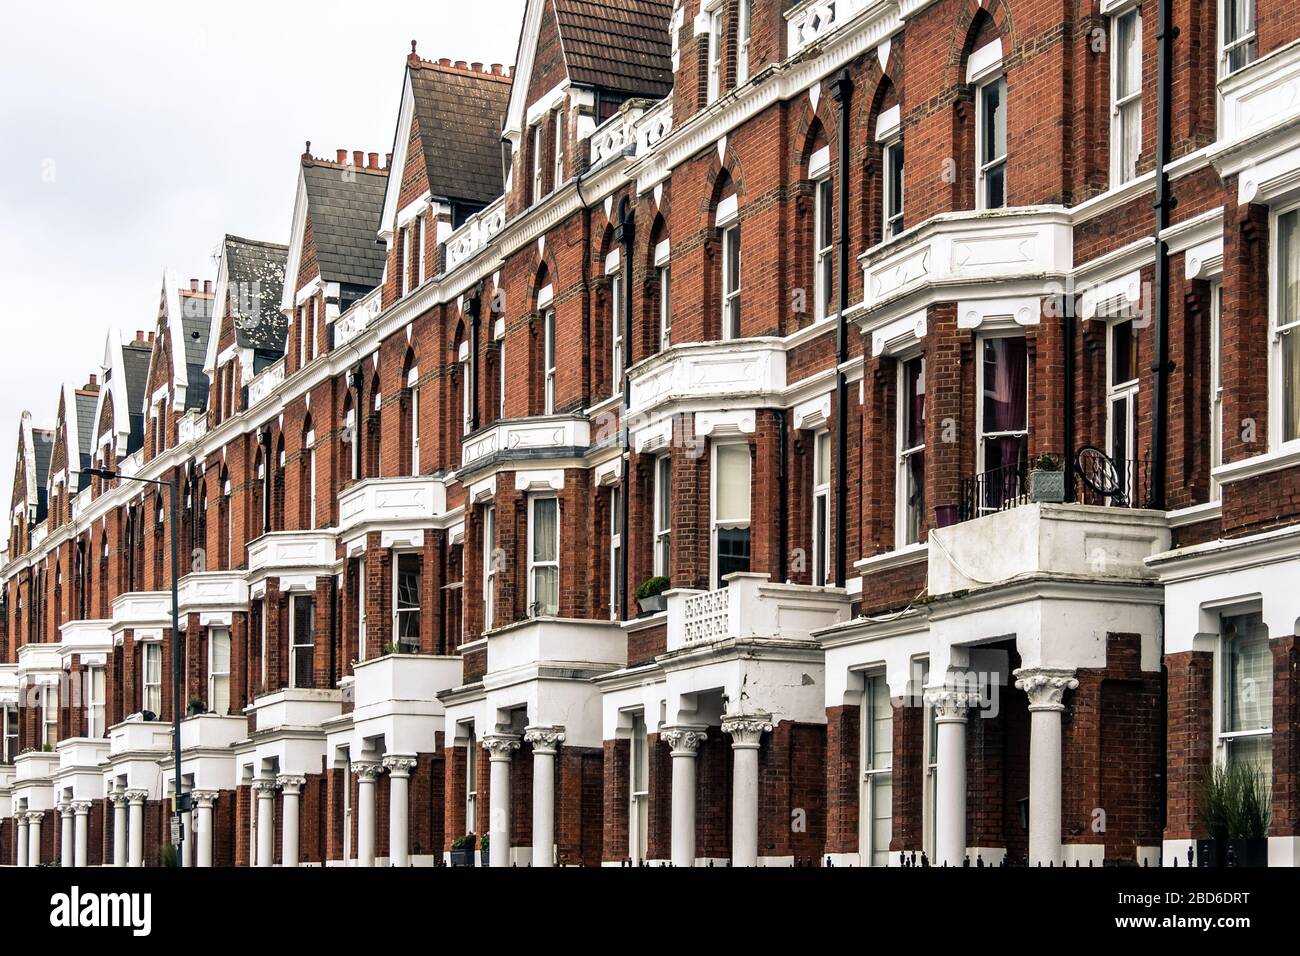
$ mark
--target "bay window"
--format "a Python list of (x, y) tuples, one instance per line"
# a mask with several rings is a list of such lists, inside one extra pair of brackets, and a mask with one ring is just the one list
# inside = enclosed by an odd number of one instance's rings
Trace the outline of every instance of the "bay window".
[(1112, 104), (1111, 135), (1112, 152), (1111, 161), (1111, 179), (1113, 187), (1134, 178), (1142, 140), (1142, 28), (1140, 8), (1134, 7), (1113, 17), (1111, 31), (1111, 100)]
[(1028, 449), (1027, 400), (1027, 355), (1025, 338), (1019, 336), (985, 337), (980, 344), (981, 360), (977, 367), (978, 384), (977, 425), (977, 473), (983, 475), (981, 509), (997, 511), (1021, 493), (1027, 470)]
[(152, 642), (144, 644), (142, 652), (144, 665), (143, 670), (142, 709), (161, 717), (162, 685), (162, 643)]
[(306, 594), (295, 594), (290, 597), (289, 671), (291, 688), (314, 688), (315, 614), (314, 597)]
[(528, 598), (531, 615), (541, 617), (557, 615), (559, 607), (559, 524), (558, 501), (557, 497), (531, 497), (529, 501), (528, 524), (529, 537)]
[(749, 445), (743, 441), (713, 444), (712, 535), (713, 578), (715, 587), (723, 587), (725, 576), (737, 572), (746, 572), (750, 570), (751, 464)]
[(1276, 268), (1277, 284), (1274, 325), (1275, 377), (1278, 384), (1277, 392), (1280, 409), (1277, 417), (1280, 428), (1279, 436), (1282, 443), (1300, 439), (1300, 207), (1278, 216), (1276, 228), (1277, 262)]
[(1005, 77), (1000, 76), (980, 87), (977, 94), (977, 209), (996, 209), (1006, 207), (1006, 173), (1007, 151), (1006, 95), (1007, 87)]
[(814, 225), (814, 283), (815, 319), (824, 319), (830, 314), (830, 305), (833, 289), (834, 265), (834, 227), (833, 180), (828, 177), (815, 182)]
[(879, 867), (888, 866), (892, 826), (892, 785), (893, 709), (884, 673), (865, 676), (861, 718), (862, 751), (861, 756), (862, 777), (861, 800), (861, 858), (863, 865)]
[(1220, 762), (1226, 765), (1245, 765), (1259, 773), (1267, 785), (1272, 779), (1273, 663), (1268, 631), (1259, 613), (1223, 617), (1221, 624), (1220, 647), (1220, 716), (1217, 741)]
[(399, 553), (394, 558), (394, 596), (393, 643), (405, 651), (418, 651), (420, 644), (422, 563), (421, 555), (414, 553)]
[(482, 561), (484, 622), (483, 627), (484, 631), (491, 630), (495, 624), (495, 590), (497, 574), (496, 549), (496, 514), (494, 505), (485, 505), (482, 512), (482, 540), (483, 544)]
[(1253, 62), (1257, 54), (1255, 0), (1220, 0), (1220, 76), (1226, 77)]
[(209, 634), (208, 675), (208, 712), (225, 717), (230, 711), (231, 639), (229, 630), (224, 628), (213, 628)]
[(87, 736), (93, 739), (102, 738), (106, 732), (106, 669), (102, 665), (88, 668), (86, 680), (87, 700)]
[(897, 522), (896, 547), (919, 543), (925, 508), (925, 358), (919, 356), (900, 363), (898, 390), (897, 450)]
[(655, 576), (670, 576), (671, 562), (671, 458), (665, 454), (655, 459), (654, 472), (654, 548), (653, 571)]
[(831, 554), (830, 515), (831, 483), (831, 444), (829, 431), (820, 431), (814, 437), (813, 471), (812, 524), (813, 571), (812, 583), (817, 586), (826, 586), (830, 579)]

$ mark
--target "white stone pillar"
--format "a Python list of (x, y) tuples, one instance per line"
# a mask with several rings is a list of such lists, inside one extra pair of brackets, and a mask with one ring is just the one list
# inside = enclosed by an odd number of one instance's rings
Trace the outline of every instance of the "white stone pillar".
[(402, 755), (389, 755), (384, 758), (383, 767), (389, 771), (389, 866), (405, 868), (410, 866), (409, 849), (409, 779), (418, 762), (414, 756)]
[(117, 868), (125, 868), (128, 864), (128, 807), (125, 793), (116, 790), (109, 798), (113, 806), (113, 866)]
[(732, 737), (733, 760), (732, 857), (733, 867), (756, 867), (758, 862), (759, 753), (762, 734), (772, 732), (771, 714), (765, 713), (726, 715), (722, 718), (722, 731)]
[(40, 861), (40, 832), (43, 814), (39, 812), (30, 812), (28, 816), (28, 864), (32, 867), (39, 867)]
[(559, 745), (564, 739), (563, 727), (530, 727), (525, 732), (524, 740), (531, 745), (533, 756), (533, 782), (532, 867), (553, 867), (555, 852), (555, 794), (556, 758)]
[(197, 864), (201, 868), (209, 868), (213, 867), (214, 833), (214, 806), (219, 794), (214, 791), (194, 791), (191, 796), (195, 809), (193, 814), (195, 823), (193, 839)]
[(937, 778), (935, 798), (935, 866), (959, 867), (964, 865), (967, 851), (966, 762), (966, 721), (969, 708), (978, 704), (978, 695), (949, 687), (943, 687), (926, 691), (925, 700), (934, 710), (936, 728)]
[(26, 868), (29, 863), (29, 829), (26, 811), (19, 811), (14, 817), (17, 827), (16, 867)]
[(300, 806), (300, 795), (306, 781), (304, 776), (282, 774), (277, 777), (276, 783), (283, 790), (282, 815), (282, 867), (295, 867), (299, 866)]
[(71, 804), (74, 815), (74, 855), (73, 866), (84, 869), (88, 864), (89, 815), (92, 805), (90, 801), (77, 801)]
[(508, 867), (510, 859), (511, 769), (512, 754), (521, 746), (519, 736), (507, 734), (495, 734), (483, 737), (482, 745), (489, 755), (490, 766), (489, 823), (489, 867)]
[(63, 803), (57, 808), (61, 819), (60, 840), (60, 866), (65, 869), (74, 866), (73, 810), (70, 803)]
[(180, 866), (184, 868), (194, 866), (194, 841), (193, 826), (194, 816), (192, 810), (181, 813), (181, 823), (183, 830), (183, 839), (181, 845), (181, 853)]
[(1061, 866), (1062, 771), (1062, 719), (1065, 692), (1079, 687), (1072, 670), (1040, 667), (1019, 669), (1015, 672), (1016, 686), (1027, 693), (1031, 718), (1029, 801), (1029, 862), (1031, 866)]
[(359, 762), (353, 764), (353, 770), (358, 779), (358, 799), (357, 803), (358, 825), (358, 845), (357, 866), (362, 867), (373, 867), (375, 862), (376, 828), (376, 814), (375, 783), (383, 768), (379, 762)]
[(276, 785), (274, 779), (260, 779), (253, 780), (253, 787), (257, 797), (257, 847), (256, 866), (260, 868), (274, 867), (274, 801)]
[(144, 841), (144, 805), (148, 795), (148, 791), (142, 790), (128, 790), (125, 794), (129, 810), (129, 844), (127, 865), (132, 868), (139, 868), (143, 866)]
[(694, 867), (696, 854), (695, 825), (697, 758), (699, 746), (706, 738), (706, 730), (702, 728), (679, 728), (665, 729), (660, 736), (671, 746), (672, 766), (672, 796), (671, 851), (672, 864), (676, 867)]

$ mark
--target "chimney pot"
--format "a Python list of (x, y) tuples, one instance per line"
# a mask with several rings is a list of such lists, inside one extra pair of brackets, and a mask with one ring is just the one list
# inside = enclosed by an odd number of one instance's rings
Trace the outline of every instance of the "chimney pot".
[(481, 62), (471, 62), (471, 68), (476, 72), (483, 72), (483, 68), (484, 64)]
[(136, 335), (136, 342), (145, 342), (145, 332), (142, 330), (137, 330)]
[(491, 71), (494, 75), (498, 75), (498, 76), (502, 74), (502, 64), (498, 63), (492, 63), (491, 66)]
[(378, 158), (378, 153), (372, 152), (367, 154), (367, 168), (372, 169), (380, 169)]
[(88, 387), (91, 389), (97, 388), (98, 384), (98, 376), (93, 373), (89, 377), (89, 382)]
[(347, 149), (338, 149), (336, 152), (336, 161), (338, 165), (346, 165), (347, 161)]
[(191, 278), (190, 283), (190, 292), (199, 292), (199, 280), (195, 278)]
[(440, 58), (438, 61), (439, 65), (446, 67), (452, 65), (452, 61), (448, 58)]
[(392, 163), (393, 155), (390, 151), (386, 156), (385, 168), (391, 167)]
[(364, 166), (364, 153), (360, 150), (353, 150), (353, 166), (360, 168)]
[(455, 67), (458, 69), (463, 70), (467, 69), (467, 62), (459, 60), (455, 62)]
[(206, 294), (212, 294), (212, 280), (204, 280), (203, 285), (203, 292)]

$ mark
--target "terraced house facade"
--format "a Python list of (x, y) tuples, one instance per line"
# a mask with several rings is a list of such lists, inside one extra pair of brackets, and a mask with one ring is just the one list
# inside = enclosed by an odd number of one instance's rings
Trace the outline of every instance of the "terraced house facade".
[[(13, 864), (158, 865), (169, 836), (173, 746), (181, 748), (186, 866), (435, 865), (468, 842), (490, 866), (633, 865), (1185, 864), (1205, 836), (1202, 783), (1216, 765), (1250, 766), (1269, 790), (1268, 863), (1300, 863), (1300, 587), (1300, 6), (1292, 0), (528, 0), (514, 67), (407, 57), (392, 153), (302, 154), (287, 246), (226, 236), (215, 281), (163, 279), (153, 331), (108, 335), (100, 367), (83, 388), (63, 388), (53, 430), (21, 422), (0, 630), (0, 860)], [(87, 466), (178, 483), (179, 505), (125, 478), (85, 477)], [(170, 632), (171, 541), (181, 548), (181, 635)]]

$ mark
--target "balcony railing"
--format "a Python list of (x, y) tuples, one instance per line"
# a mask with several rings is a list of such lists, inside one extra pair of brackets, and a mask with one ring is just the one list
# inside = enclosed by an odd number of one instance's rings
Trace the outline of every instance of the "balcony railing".
[(806, 0), (792, 8), (785, 15), (787, 21), (789, 54), (793, 55), (833, 32), (865, 10), (879, 5), (880, 0)]
[(283, 358), (265, 369), (248, 384), (248, 407), (253, 408), (260, 404), (277, 388), (284, 382), (286, 371), (286, 360)]
[(504, 196), (471, 216), (456, 230), (449, 235), (445, 244), (446, 252), (446, 270), (450, 271), (467, 260), (484, 247), (504, 226), (506, 222)]
[(367, 329), (382, 312), (382, 287), (378, 287), (357, 302), (335, 321), (333, 328), (332, 348), (337, 349), (357, 338)]
[(672, 129), (672, 105), (670, 97), (655, 103), (639, 100), (630, 101), (617, 113), (595, 130), (590, 137), (590, 168), (594, 168), (616, 156), (626, 154), (639, 158), (655, 147)]
[[(1149, 456), (1141, 460), (1115, 461), (1094, 448), (1080, 449), (1069, 463), (1064, 478), (1066, 500), (1074, 503), (1124, 508), (1148, 508), (1151, 498)], [(1030, 462), (1023, 461), (989, 470), (961, 481), (957, 520), (964, 521), (1024, 505), (1031, 501)], [(1061, 455), (1052, 455), (1059, 462)]]
[(735, 573), (727, 577), (728, 586), (708, 591), (676, 590), (667, 593), (667, 650), (673, 651), (727, 639), (791, 640), (796, 641), (809, 640), (813, 633), (847, 619), (851, 599), (845, 591), (836, 588), (769, 583), (767, 574)]

